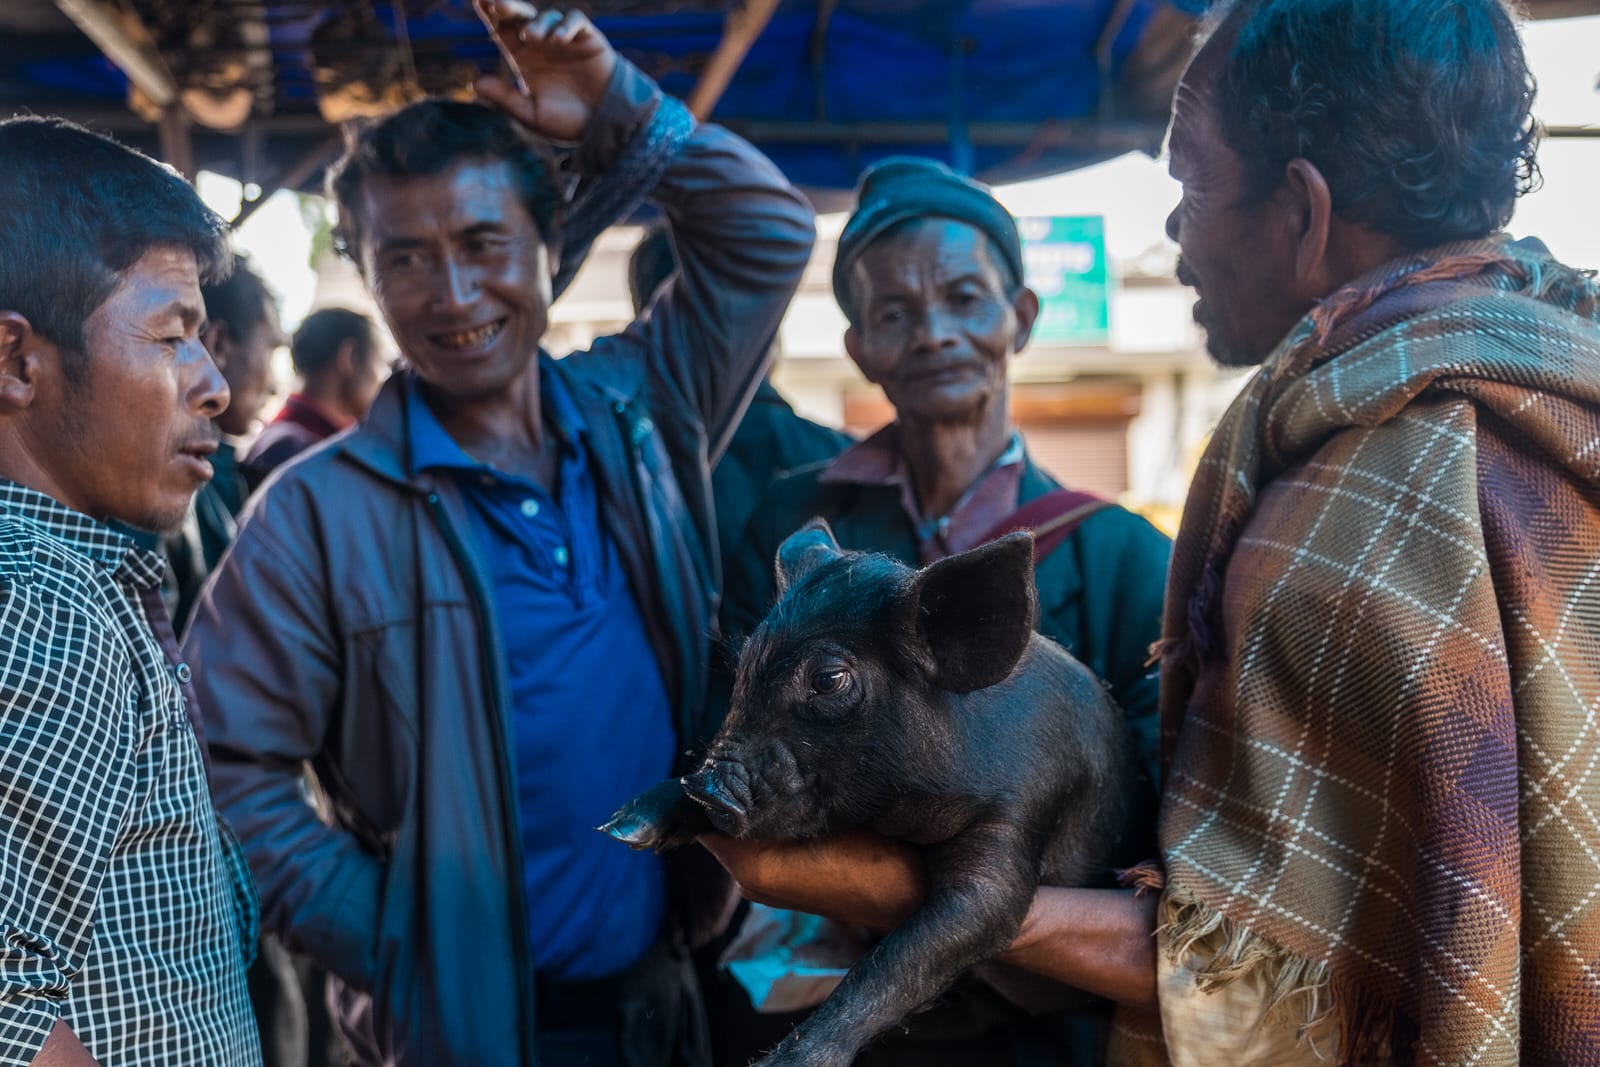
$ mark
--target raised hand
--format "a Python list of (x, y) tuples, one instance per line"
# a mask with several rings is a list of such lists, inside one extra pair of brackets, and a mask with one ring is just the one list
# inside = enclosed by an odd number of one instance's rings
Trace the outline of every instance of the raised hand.
[(614, 49), (583, 13), (537, 8), (524, 0), (473, 0), (476, 9), (517, 78), (517, 86), (491, 75), (478, 79), (476, 88), (480, 96), (495, 104), (533, 132), (545, 138), (562, 141), (579, 141), (604, 97), (617, 61)]

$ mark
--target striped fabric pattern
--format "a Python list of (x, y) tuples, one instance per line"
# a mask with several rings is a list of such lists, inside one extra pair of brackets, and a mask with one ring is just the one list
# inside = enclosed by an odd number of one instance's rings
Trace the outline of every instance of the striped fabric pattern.
[(216, 816), (208, 793), (204, 761), (181, 690), (187, 668), (168, 662), (153, 634), (141, 594), (159, 584), (165, 566), (158, 552), (31, 489), (0, 479), (0, 1066), (30, 1064), (58, 1020), (66, 1022), (101, 1065), (245, 1067), (262, 1061), (243, 974), (256, 937), (256, 903), (241, 849)]
[(1166, 938), (1173, 946), (1220, 924), (1235, 935), (1210, 967), (1213, 980), (1263, 958), (1296, 978), (1277, 987), (1325, 987), (1345, 1060), (1439, 1064), (1600, 1063), (1600, 288), (1537, 250), (1499, 238), (1438, 249), (1380, 270), (1335, 295), (1287, 337), (1222, 420), (1196, 477), (1175, 549), (1165, 619), (1162, 708), (1167, 778), (1160, 833), (1169, 886), (1200, 905)]

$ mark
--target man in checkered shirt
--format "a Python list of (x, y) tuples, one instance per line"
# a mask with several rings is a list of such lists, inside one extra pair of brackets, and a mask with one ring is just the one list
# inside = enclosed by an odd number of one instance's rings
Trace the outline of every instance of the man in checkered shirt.
[(211, 419), (228, 404), (228, 388), (199, 339), (204, 312), (199, 285), (228, 263), (224, 225), (177, 175), (107, 139), (59, 121), (27, 118), (0, 123), (0, 1065), (244, 1065), (261, 1063), (243, 975), (256, 938), (257, 904), (240, 849), (213, 810), (189, 681), (158, 592), (163, 568), (154, 532), (174, 528), (211, 472), (207, 457), (218, 445)]

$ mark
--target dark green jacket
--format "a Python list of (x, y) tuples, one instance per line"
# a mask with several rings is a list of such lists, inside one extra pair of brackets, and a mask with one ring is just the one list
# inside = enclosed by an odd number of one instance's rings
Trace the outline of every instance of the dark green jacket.
[(732, 557), (753, 509), (768, 487), (783, 474), (836, 456), (854, 442), (846, 433), (810, 421), (797, 414), (769, 380), (763, 380), (721, 459), (714, 468), (712, 482), (719, 538), (725, 560)]
[[(1158, 741), (1156, 669), (1146, 665), (1150, 646), (1159, 636), (1170, 540), (1143, 518), (1114, 505), (1090, 516), (1036, 568), (1041, 632), (1064, 646), (1106, 681), (1134, 731), (1144, 763), (1154, 778)], [(815, 515), (826, 518), (843, 548), (883, 552), (917, 567), (918, 549), (915, 532), (901, 505), (899, 487), (822, 482), (818, 479), (827, 464), (816, 464), (774, 482), (757, 505), (740, 543), (725, 550), (724, 630), (734, 639), (747, 635), (764, 616), (774, 597), (773, 559), (783, 539)], [(1022, 504), (1060, 487), (1028, 458), (1018, 492)]]

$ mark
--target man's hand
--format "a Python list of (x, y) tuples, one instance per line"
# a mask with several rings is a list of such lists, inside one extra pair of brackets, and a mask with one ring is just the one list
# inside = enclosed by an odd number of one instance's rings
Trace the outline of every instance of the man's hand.
[(863, 831), (805, 843), (735, 839), (712, 833), (697, 839), (725, 866), (747, 898), (770, 906), (819, 915), (882, 932), (895, 928), (921, 905), (928, 891), (927, 873), (919, 853), (909, 845)]
[(539, 136), (553, 140), (573, 142), (581, 139), (606, 92), (618, 59), (611, 45), (582, 13), (537, 8), (523, 0), (474, 0), (475, 7), (520, 83), (514, 87), (499, 77), (487, 76), (476, 81), (477, 92)]
[(97, 1063), (64, 1021), (57, 1020), (45, 1044), (31, 1062), (31, 1067), (99, 1067)]
[[(805, 843), (734, 839), (713, 833), (697, 838), (727, 869), (747, 898), (766, 905), (823, 916), (886, 934), (922, 905), (928, 891), (928, 876), (919, 852), (909, 845), (863, 831)], [(1156, 1007), (1155, 929), (1157, 896), (1139, 897), (1127, 890), (1040, 887), (1015, 943), (999, 957), (1001, 961), (1145, 1012)]]

